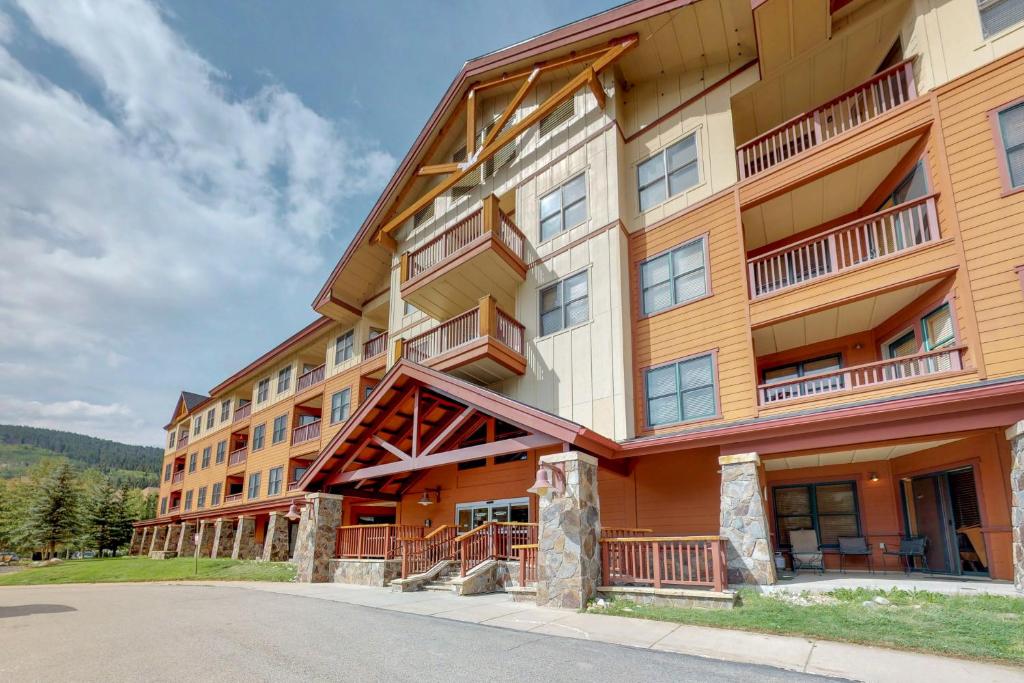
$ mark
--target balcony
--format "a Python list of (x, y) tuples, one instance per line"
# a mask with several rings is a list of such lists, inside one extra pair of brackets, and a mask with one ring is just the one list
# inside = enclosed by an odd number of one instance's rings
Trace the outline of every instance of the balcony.
[(235, 423), (240, 422), (249, 418), (251, 414), (252, 403), (247, 403), (237, 407), (234, 414), (232, 422)]
[(815, 399), (820, 396), (854, 392), (925, 379), (956, 373), (964, 369), (963, 356), (966, 349), (962, 346), (955, 346), (902, 357), (848, 367), (813, 375), (783, 381), (760, 384), (757, 389), (759, 405), (767, 407)]
[(184, 479), (184, 470), (180, 470), (173, 473), (171, 479), (171, 483), (172, 487), (182, 484)]
[(860, 267), (916, 249), (939, 239), (939, 228), (934, 194), (859, 219), (748, 260), (748, 273), (752, 300), (768, 296), (801, 284)]
[(241, 492), (234, 494), (226, 495), (224, 498), (224, 504), (228, 504), (242, 501), (243, 495)]
[(906, 60), (877, 74), (870, 79), (813, 110), (804, 113), (739, 146), (737, 150), (738, 173), (741, 180), (760, 174), (840, 135), (863, 125), (903, 104), (916, 99), (917, 95), (911, 60)]
[(179, 511), (181, 506), (180, 499), (178, 502), (170, 504), (168, 511), (170, 513), (174, 513)]
[(319, 439), (321, 431), (321, 420), (314, 421), (297, 427), (293, 429), (292, 440), (292, 445), (294, 446), (314, 440)]
[(187, 432), (179, 434), (176, 446), (176, 450), (180, 450), (185, 448), (189, 442), (189, 436)]
[(293, 491), (298, 489), (299, 487), (299, 482), (297, 481), (292, 481), (287, 484), (287, 491)]
[(478, 306), (446, 321), (426, 332), (403, 342), (400, 357), (485, 384), (496, 382), (514, 375), (524, 375), (526, 368), (524, 326), (496, 305), (492, 298), (484, 297)]
[(511, 219), (499, 209), (497, 199), (492, 195), (485, 199), (481, 208), (414, 251), (403, 254), (401, 264), (401, 295), (404, 300), (436, 319), (446, 319), (465, 311), (483, 296), (493, 296), (501, 306), (514, 309), (516, 288), (526, 279), (526, 238)]
[(325, 363), (306, 372), (298, 377), (296, 383), (296, 393), (300, 393), (305, 390), (323, 381), (325, 377)]
[(247, 459), (247, 447), (242, 447), (231, 452), (228, 456), (228, 469), (241, 465), (244, 465)]
[(385, 353), (387, 347), (388, 337), (388, 333), (382, 333), (366, 341), (363, 346), (363, 361), (370, 360)]

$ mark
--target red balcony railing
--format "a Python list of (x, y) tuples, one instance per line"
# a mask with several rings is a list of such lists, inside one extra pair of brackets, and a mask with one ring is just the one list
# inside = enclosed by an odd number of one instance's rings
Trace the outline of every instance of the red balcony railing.
[(496, 308), (496, 327), (495, 338), (519, 354), (524, 354), (525, 332), (525, 327), (519, 322), (499, 308)]
[(171, 484), (173, 485), (182, 484), (184, 477), (184, 471), (180, 470), (173, 473), (171, 479)]
[(234, 414), (232, 422), (238, 422), (247, 418), (250, 416), (252, 404), (250, 402), (245, 404), (237, 407)]
[(169, 511), (171, 512), (175, 512), (179, 510), (181, 506), (180, 500), (176, 503), (172, 503), (169, 507)]
[(247, 446), (242, 446), (244, 447), (235, 450), (230, 453), (228, 457), (228, 467), (233, 467), (245, 463), (247, 458)]
[(186, 447), (189, 442), (189, 434), (187, 432), (179, 434), (176, 446), (176, 451)]
[(799, 154), (881, 115), (917, 97), (911, 60), (906, 60), (875, 75), (869, 80), (811, 111), (802, 114), (737, 147), (738, 168), (741, 179), (763, 172)]
[(530, 584), (535, 584), (537, 580), (537, 574), (538, 544), (525, 544), (512, 546), (513, 550), (518, 552), (519, 568), (519, 586), (524, 587)]
[(602, 577), (605, 585), (651, 586), (655, 588), (689, 586), (706, 586), (722, 592), (727, 586), (727, 573), (724, 542), (717, 536), (697, 537), (639, 537), (608, 539), (601, 539)]
[(232, 494), (224, 496), (224, 504), (230, 503), (237, 502), (242, 500), (243, 494), (241, 493), (235, 493), (237, 494)]
[[(408, 255), (408, 278), (413, 278), (438, 265), (458, 251), (484, 234), (484, 209), (481, 208)], [(512, 220), (498, 209), (499, 220), (496, 228), (498, 238), (508, 249), (522, 260), (525, 260), (525, 237)]]
[(321, 429), (321, 420), (318, 419), (314, 421), (300, 426), (293, 429), (292, 441), (292, 445), (300, 444), (320, 437)]
[(940, 235), (936, 211), (935, 195), (929, 195), (870, 215), (748, 260), (748, 272), (752, 298), (764, 296), (807, 282), (905, 252), (937, 240)]
[(287, 491), (291, 491), (296, 490), (298, 489), (299, 483), (298, 481), (292, 481), (287, 484)]
[[(481, 323), (481, 313), (487, 314), (488, 310), (487, 306), (481, 306), (465, 312), (446, 321), (427, 331), (404, 342), (402, 348), (402, 357), (416, 362), (421, 363), (471, 342), (482, 337), (484, 332)], [(525, 336), (525, 327), (502, 309), (494, 306), (494, 338), (519, 354), (524, 354)]]
[(514, 546), (534, 544), (538, 542), (538, 527), (537, 523), (519, 522), (489, 522), (459, 536), (455, 540), (460, 567), (460, 572), (463, 577), (476, 566), (488, 560), (497, 559), (515, 559), (519, 554)]
[(394, 559), (400, 555), (400, 546), (399, 539), (422, 537), (424, 527), (416, 525), (370, 524), (368, 525), (355, 525), (338, 527), (336, 540), (335, 557), (354, 559)]
[(388, 337), (387, 333), (382, 333), (366, 341), (363, 346), (363, 361), (368, 360), (383, 354), (387, 347), (387, 343)]
[(324, 380), (325, 376), (325, 364), (323, 364), (306, 372), (297, 378), (296, 391), (300, 392)]
[(965, 347), (955, 346), (912, 355), (844, 368), (789, 380), (758, 385), (759, 404), (772, 405), (827, 394), (831, 394), (915, 379), (963, 369), (963, 354)]

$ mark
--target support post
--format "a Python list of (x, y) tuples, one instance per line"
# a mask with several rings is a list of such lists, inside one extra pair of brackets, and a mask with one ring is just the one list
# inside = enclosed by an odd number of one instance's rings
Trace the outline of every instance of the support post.
[(176, 550), (181, 530), (181, 524), (169, 524), (166, 533), (163, 550), (166, 552)]
[(288, 560), (289, 548), (288, 538), (289, 522), (283, 511), (271, 511), (269, 515), (269, 520), (262, 553), (262, 561), (280, 562)]
[(195, 552), (198, 557), (211, 557), (212, 553), (215, 531), (215, 525), (213, 520), (201, 520), (199, 523), (199, 540), (196, 546)]
[(1012, 559), (1014, 576), (1014, 586), (1017, 591), (1024, 593), (1024, 420), (1020, 420), (1006, 431), (1006, 437), (1010, 444), (1011, 456), (1010, 486), (1011, 494)]
[(337, 529), (341, 521), (343, 496), (323, 493), (312, 493), (305, 496), (306, 504), (303, 508), (299, 524), (295, 553), (295, 559), (297, 566), (297, 582), (327, 582), (330, 577), (330, 563), (335, 545)]
[(258, 559), (262, 553), (262, 549), (258, 546), (255, 536), (255, 520), (253, 516), (241, 515), (237, 519), (237, 524), (234, 536), (234, 540), (231, 554), (231, 558), (235, 560), (247, 560)]
[(145, 527), (142, 532), (142, 536), (138, 547), (136, 550), (135, 554), (140, 555), (145, 555), (148, 551), (148, 544), (150, 541), (150, 527)]
[(725, 542), (729, 582), (759, 585), (770, 585), (777, 582), (770, 546), (766, 511), (758, 469), (759, 457), (756, 453), (720, 456), (719, 463), (721, 470), (720, 518), (720, 535)]
[(482, 204), (482, 230), (484, 234), (496, 234), (500, 225), (500, 219), (499, 200), (493, 193), (485, 197)]
[(194, 535), (195, 531), (195, 526), (193, 522), (181, 522), (179, 537), (176, 549), (178, 557), (194, 556), (196, 547)]
[(497, 332), (496, 307), (496, 301), (492, 296), (488, 295), (479, 299), (479, 311), (478, 330), (480, 338), (485, 338), (489, 336), (495, 336)]
[(234, 535), (236, 524), (236, 520), (231, 518), (218, 518), (214, 524), (214, 532), (211, 553), (210, 557), (214, 559), (220, 558), (231, 557), (234, 544)]
[(167, 527), (166, 525), (158, 525), (153, 527), (150, 545), (147, 553), (152, 554), (153, 552), (163, 550), (166, 537)]

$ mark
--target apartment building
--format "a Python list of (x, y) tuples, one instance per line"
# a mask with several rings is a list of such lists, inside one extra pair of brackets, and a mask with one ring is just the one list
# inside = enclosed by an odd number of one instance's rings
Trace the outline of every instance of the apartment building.
[[(1021, 0), (638, 0), (465, 63), (315, 299), (316, 321), (201, 396), (183, 391), (169, 423), (158, 518), (138, 525), (136, 550), (297, 559), (304, 580), (406, 580), (447, 562), (459, 564), (461, 579), (496, 561), (511, 561), (542, 602), (574, 605), (604, 584), (723, 587), (726, 582), (770, 583), (795, 550), (790, 531), (812, 531), (826, 568), (906, 565), (912, 571), (1024, 582), (1024, 19)], [(868, 557), (839, 554), (861, 542)]]

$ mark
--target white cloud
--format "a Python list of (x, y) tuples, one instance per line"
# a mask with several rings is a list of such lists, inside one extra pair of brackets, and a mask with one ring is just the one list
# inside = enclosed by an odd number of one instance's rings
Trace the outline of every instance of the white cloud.
[[(396, 162), (389, 154), (308, 108), (299, 97), (279, 85), (268, 85), (244, 100), (230, 96), (225, 77), (174, 33), (154, 5), (143, 0), (106, 0), (100, 3), (21, 0), (18, 5), (37, 36), (66, 51), (104, 96), (100, 109), (23, 65), (8, 49), (17, 36), (11, 20), (0, 13), (0, 107), (4, 121), (0, 154), (0, 360), (66, 372), (64, 385), (49, 388), (57, 405), (94, 397), (98, 386), (109, 390), (118, 377), (100, 371), (114, 369), (137, 373), (144, 358), (182, 359), (187, 349), (201, 353), (203, 331), (224, 329), (223, 313), (232, 301), (258, 301), (268, 318), (281, 306), (304, 307), (314, 292), (284, 300), (296, 282), (335, 258), (337, 247), (326, 249), (344, 200), (382, 187)], [(146, 420), (157, 431), (180, 386), (161, 386), (166, 409)], [(37, 391), (31, 382), (5, 381), (2, 388), (7, 394)], [(142, 391), (138, 374), (122, 378), (124, 391)], [(13, 419), (0, 405), (0, 422)]]
[(118, 440), (125, 440), (130, 443), (152, 443), (153, 439), (145, 421), (138, 416), (127, 406), (119, 404), (95, 404), (78, 400), (47, 402), (24, 400), (13, 397), (0, 395), (0, 415), (4, 415), (7, 422), (19, 425), (50, 428), (83, 433)]

